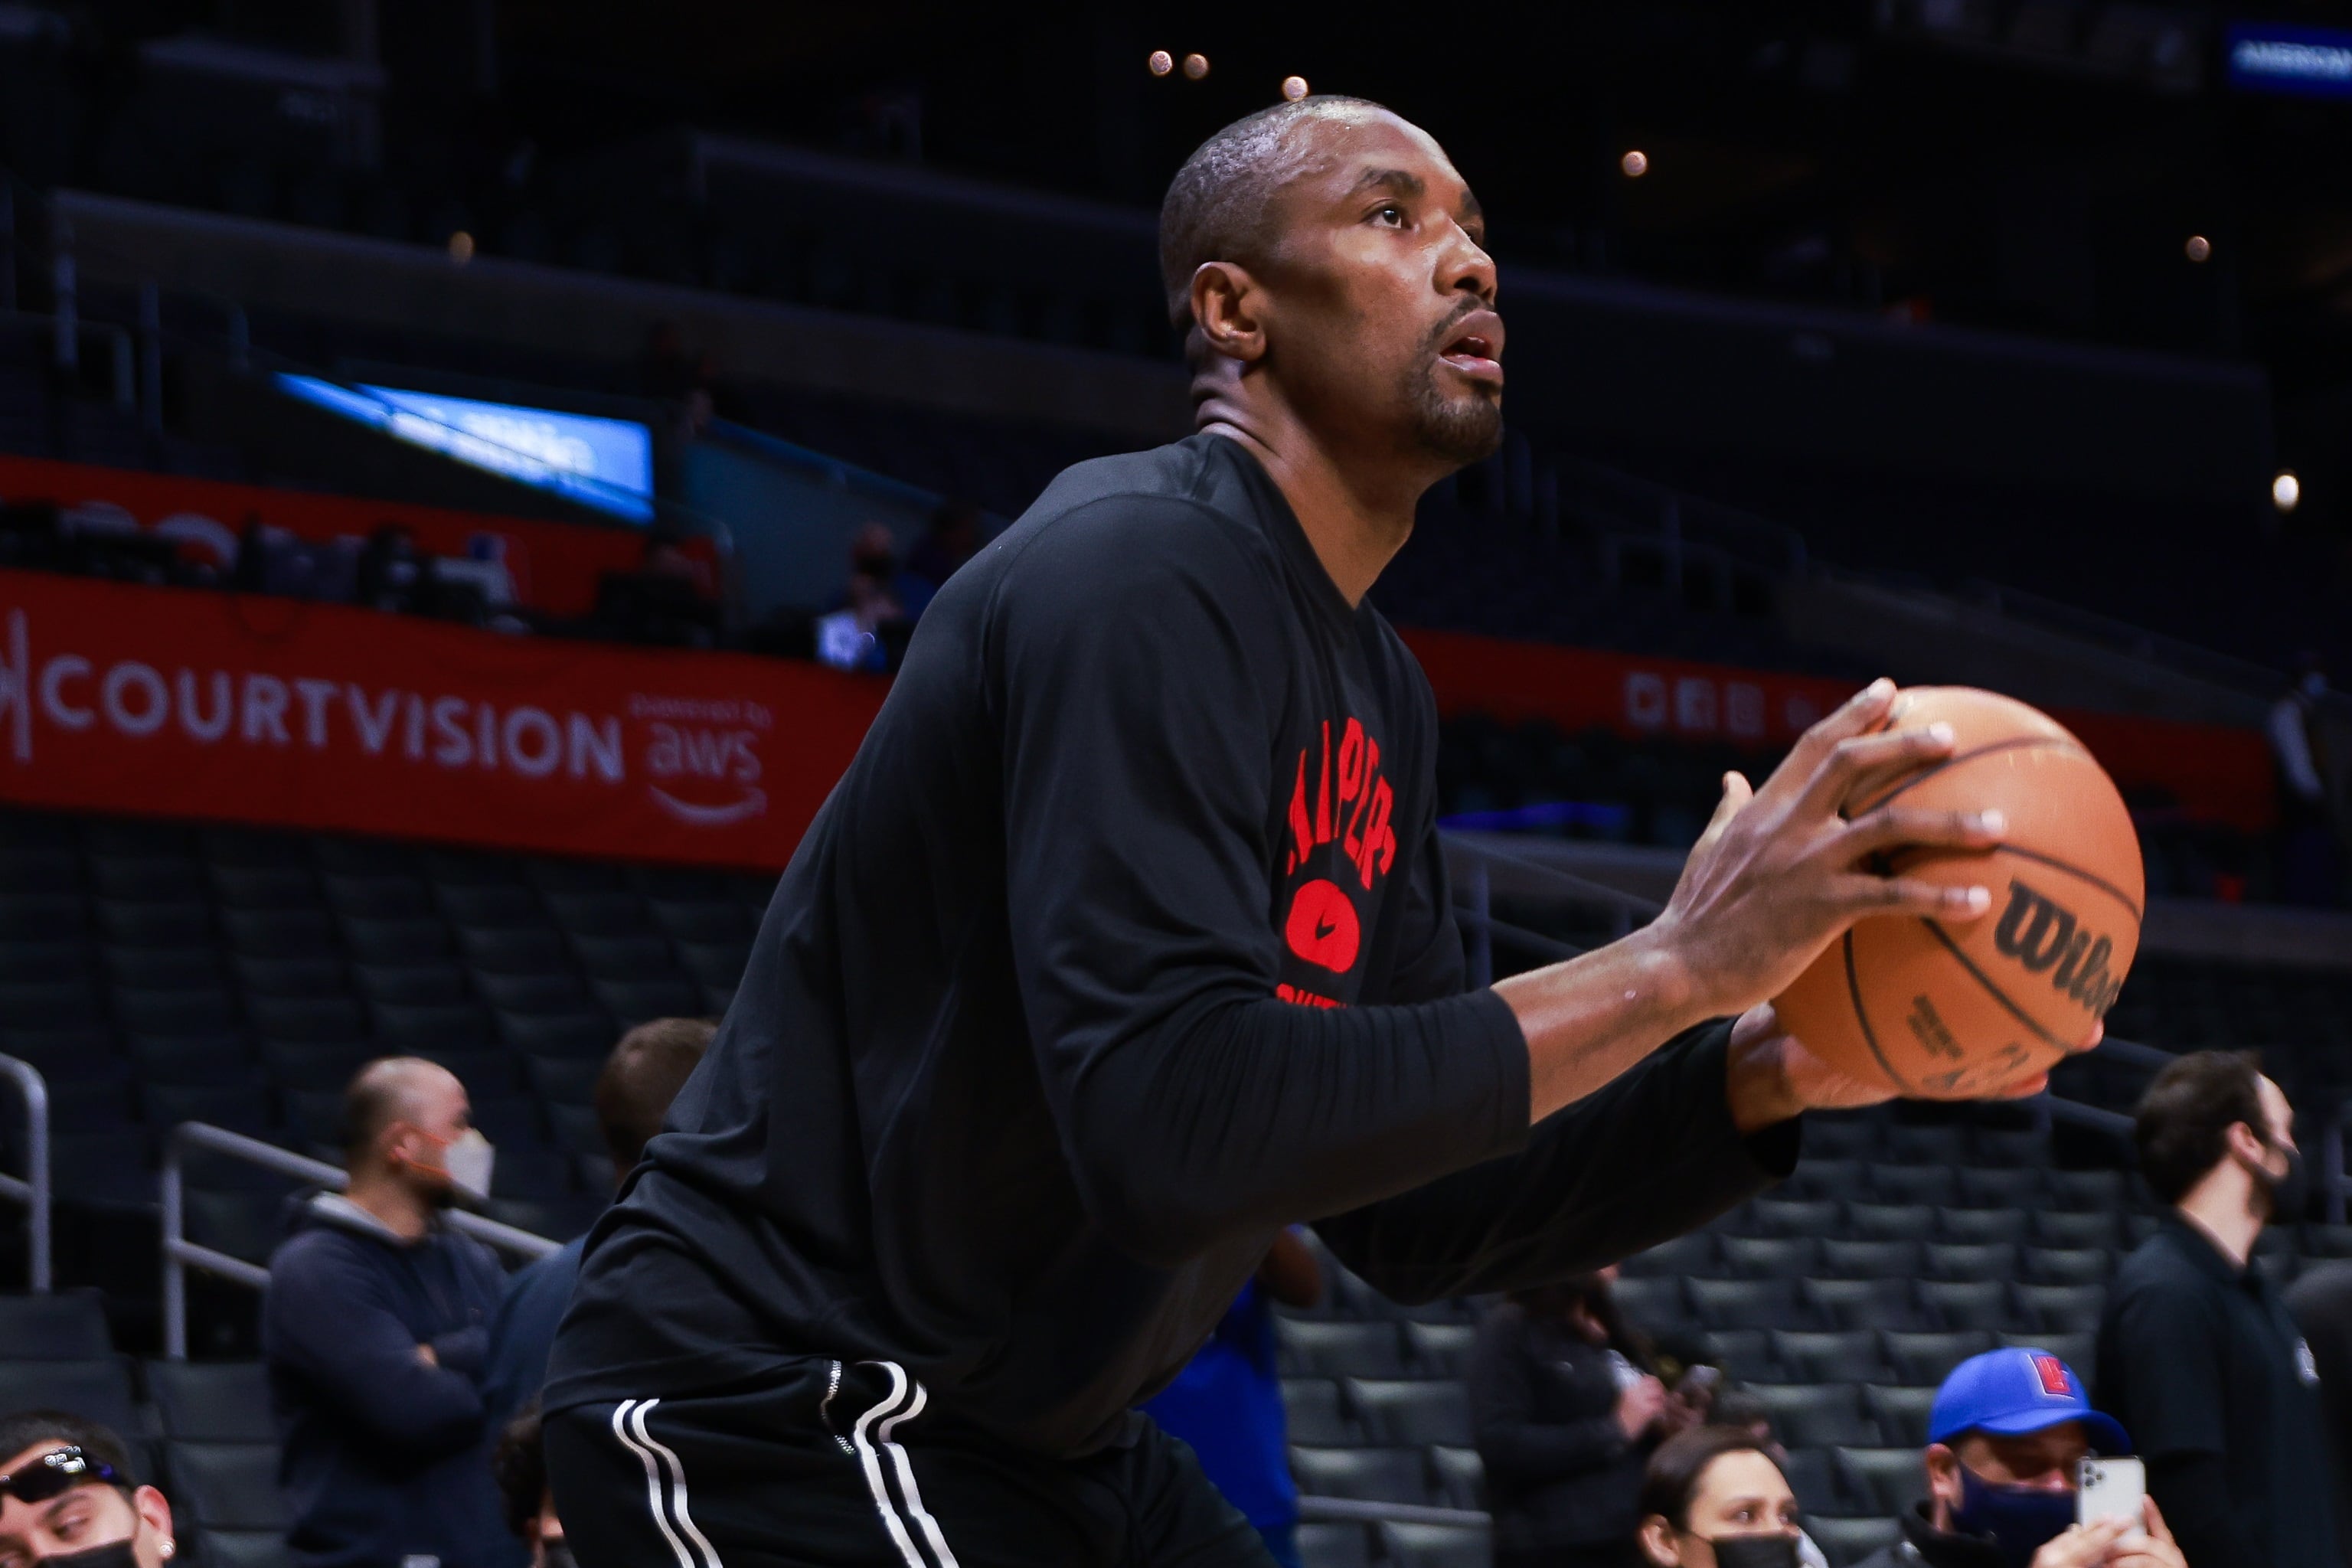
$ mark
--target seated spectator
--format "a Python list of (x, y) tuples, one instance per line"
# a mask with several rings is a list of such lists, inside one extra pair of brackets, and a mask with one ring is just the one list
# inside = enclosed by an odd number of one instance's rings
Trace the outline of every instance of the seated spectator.
[(389, 1058), (366, 1065), (345, 1091), (342, 1138), (351, 1179), (345, 1194), (319, 1194), (301, 1211), (299, 1232), (275, 1252), (263, 1309), (262, 1339), (283, 1453), (279, 1472), (294, 1521), (288, 1546), (303, 1568), (380, 1568), (418, 1557), (436, 1559), (441, 1568), (505, 1567), (515, 1555), (501, 1526), (498, 1495), (483, 1459), (487, 1434), (479, 1380), (503, 1275), (488, 1249), (444, 1225), (440, 1212), (462, 1195), (487, 1195), (493, 1151), (470, 1123), (467, 1095), (454, 1075), (422, 1058)]
[[(593, 1089), (593, 1101), (618, 1189), (660, 1128), (670, 1104), (707, 1049), (717, 1027), (706, 1019), (665, 1018), (642, 1024), (625, 1033), (606, 1060)], [(509, 1280), (489, 1332), (483, 1395), (489, 1431), (498, 1431), (526, 1404), (535, 1400), (541, 1387), (556, 1328), (568, 1304), (586, 1244), (584, 1235), (518, 1272)]]
[(178, 1553), (171, 1508), (161, 1490), (138, 1481), (122, 1440), (103, 1425), (58, 1411), (32, 1410), (0, 1417), (0, 1568), (26, 1568), (34, 1563), (55, 1563), (75, 1568), (158, 1568)]
[(540, 1414), (535, 1398), (504, 1426), (492, 1457), (492, 1469), (503, 1500), (508, 1526), (528, 1552), (530, 1568), (575, 1568), (548, 1484)]
[(816, 656), (821, 661), (841, 668), (883, 672), (893, 668), (913, 622), (899, 593), (896, 542), (888, 528), (877, 521), (862, 527), (852, 542), (852, 574), (838, 606), (815, 622)]
[(2184, 1568), (2183, 1560), (2152, 1498), (2145, 1504), (2144, 1534), (2117, 1521), (2080, 1527), (2075, 1522), (2079, 1463), (2087, 1454), (2128, 1454), (2129, 1439), (2116, 1421), (2092, 1408), (2075, 1374), (2058, 1357), (2036, 1349), (2003, 1349), (1971, 1357), (1948, 1374), (1933, 1405), (1924, 1464), (1930, 1496), (1899, 1520), (1905, 1541), (1866, 1558), (1862, 1568)]
[(924, 536), (910, 549), (896, 584), (908, 616), (919, 619), (930, 600), (953, 573), (978, 552), (981, 544), (983, 517), (980, 508), (971, 501), (948, 499), (936, 508)]
[(1635, 1502), (1638, 1528), (1633, 1538), (1639, 1551), (1629, 1561), (1662, 1568), (1798, 1568), (1803, 1542), (1794, 1493), (1779, 1467), (1748, 1431), (1733, 1426), (1707, 1426), (1687, 1429), (1659, 1446), (1645, 1467)]
[(1254, 1279), (1245, 1285), (1209, 1340), (1170, 1385), (1142, 1407), (1161, 1427), (1188, 1443), (1212, 1483), (1255, 1526), (1279, 1568), (1299, 1568), (1297, 1488), (1288, 1468), (1286, 1422), (1281, 1394), (1272, 1304), (1310, 1307), (1322, 1296), (1321, 1268), (1301, 1234), (1286, 1230), (1276, 1237)]
[(1468, 1377), (1474, 1427), (1493, 1506), (1496, 1568), (1628, 1563), (1644, 1462), (1658, 1442), (1691, 1419), (1655, 1374), (1645, 1342), (1624, 1326), (1610, 1288), (1616, 1271), (1611, 1268), (1538, 1289), (1516, 1292), (1481, 1323)]

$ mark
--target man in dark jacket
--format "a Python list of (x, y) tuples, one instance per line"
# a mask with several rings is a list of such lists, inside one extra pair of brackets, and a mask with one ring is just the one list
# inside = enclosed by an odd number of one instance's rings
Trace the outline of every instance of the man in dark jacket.
[(1496, 1568), (1600, 1568), (1641, 1562), (1633, 1542), (1644, 1463), (1660, 1440), (1687, 1420), (1651, 1368), (1645, 1346), (1623, 1328), (1609, 1289), (1613, 1270), (1602, 1270), (1549, 1287), (1516, 1292), (1482, 1321), (1468, 1374), (1474, 1429), (1493, 1506)]
[(363, 1068), (345, 1094), (343, 1137), (351, 1180), (345, 1194), (321, 1194), (304, 1208), (300, 1230), (276, 1251), (264, 1308), (263, 1342), (283, 1451), (279, 1475), (294, 1518), (288, 1546), (301, 1568), (501, 1568), (515, 1557), (486, 1456), (480, 1373), (503, 1275), (489, 1252), (440, 1223), (439, 1213), (459, 1191), (487, 1192), (491, 1150), (471, 1124), (466, 1090), (446, 1069), (418, 1058), (384, 1058)]
[(1942, 1384), (1929, 1416), (1930, 1442), (1922, 1458), (1930, 1496), (1899, 1517), (1904, 1539), (1864, 1560), (1859, 1568), (2185, 1568), (2181, 1555), (2151, 1500), (2140, 1532), (2116, 1522), (2075, 1525), (2079, 1462), (2089, 1453), (2124, 1454), (2131, 1446), (2121, 1426), (2091, 1406), (2075, 1374), (2053, 1353), (2015, 1347), (1987, 1352), (1962, 1363)]

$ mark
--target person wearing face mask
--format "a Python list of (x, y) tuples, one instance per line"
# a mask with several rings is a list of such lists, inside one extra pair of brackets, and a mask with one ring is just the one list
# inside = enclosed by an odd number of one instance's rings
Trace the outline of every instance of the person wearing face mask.
[(178, 1554), (170, 1503), (157, 1488), (138, 1482), (123, 1443), (110, 1428), (58, 1410), (31, 1410), (0, 1417), (0, 1568), (161, 1568)]
[(1689, 1422), (1656, 1374), (1646, 1342), (1622, 1321), (1611, 1288), (1616, 1270), (1610, 1268), (1513, 1294), (1482, 1321), (1467, 1375), (1473, 1424), (1493, 1506), (1496, 1568), (1614, 1568), (1635, 1561), (1630, 1543), (1643, 1464), (1664, 1436)]
[(288, 1547), (300, 1568), (507, 1568), (516, 1558), (484, 1455), (487, 1432), (481, 1383), (489, 1321), (499, 1302), (502, 1271), (488, 1249), (441, 1223), (442, 1211), (457, 1201), (487, 1197), (494, 1152), (470, 1121), (466, 1090), (447, 1070), (421, 1058), (395, 1058), (368, 1063), (346, 1089), (342, 1132), (350, 1179), (345, 1193), (316, 1194), (299, 1214), (298, 1231), (272, 1255), (261, 1336), (283, 1452), (279, 1474), (293, 1519)]
[(2250, 1054), (2207, 1051), (2179, 1057), (2156, 1078), (2137, 1109), (2135, 1132), (2144, 1178), (2173, 1212), (2116, 1272), (2098, 1334), (2096, 1401), (2131, 1432), (2148, 1467), (2148, 1486), (2194, 1568), (2341, 1568), (2332, 1507), (2328, 1441), (2314, 1357), (2274, 1286), (2249, 1262), (2264, 1225), (2300, 1221), (2309, 1194), (2288, 1100)]
[(1640, 1521), (1633, 1538), (1638, 1554), (1632, 1561), (1655, 1568), (1800, 1568), (1803, 1539), (1798, 1525), (1799, 1505), (1783, 1473), (1753, 1433), (1742, 1426), (1706, 1426), (1687, 1429), (1660, 1445), (1646, 1464), (1636, 1500)]
[(2079, 1462), (2093, 1452), (2120, 1456), (2131, 1447), (2119, 1424), (2091, 1406), (2073, 1369), (2045, 1350), (2016, 1348), (1985, 1352), (1959, 1364), (1940, 1388), (1929, 1416), (1930, 1443), (1922, 1457), (1930, 1496), (1899, 1519), (1904, 1539), (1864, 1560), (1858, 1568), (2185, 1568), (2183, 1558), (2152, 1499), (2137, 1529), (2114, 1521), (2085, 1527), (2075, 1524)]

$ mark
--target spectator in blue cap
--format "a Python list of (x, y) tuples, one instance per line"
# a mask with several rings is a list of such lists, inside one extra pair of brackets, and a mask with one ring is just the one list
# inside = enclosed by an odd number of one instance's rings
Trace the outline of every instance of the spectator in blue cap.
[(1903, 1539), (1864, 1560), (1860, 1568), (2187, 1568), (2152, 1499), (2147, 1502), (2140, 1529), (2113, 1521), (2084, 1527), (2075, 1523), (2078, 1462), (2090, 1454), (2128, 1454), (2130, 1440), (2116, 1421), (2092, 1407), (2075, 1373), (2058, 1357), (2043, 1350), (2018, 1348), (1986, 1352), (1965, 1361), (1946, 1378), (1932, 1406), (1924, 1463), (1929, 1496), (1899, 1518)]

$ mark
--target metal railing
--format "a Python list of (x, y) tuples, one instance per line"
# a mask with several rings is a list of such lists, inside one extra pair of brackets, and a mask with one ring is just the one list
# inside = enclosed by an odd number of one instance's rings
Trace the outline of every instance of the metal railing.
[[(175, 1126), (166, 1140), (161, 1181), (163, 1299), (165, 1356), (175, 1361), (187, 1357), (186, 1272), (191, 1268), (256, 1289), (267, 1289), (268, 1268), (191, 1241), (184, 1235), (184, 1160), (188, 1150), (203, 1150), (237, 1159), (292, 1179), (341, 1191), (349, 1182), (342, 1168), (205, 1123), (189, 1122)], [(451, 1209), (445, 1217), (451, 1227), (503, 1252), (536, 1260), (559, 1249), (561, 1243), (477, 1215)]]
[(52, 1210), (48, 1099), (44, 1077), (29, 1064), (13, 1057), (0, 1055), (0, 1074), (15, 1085), (26, 1113), (26, 1175), (22, 1178), (0, 1173), (0, 1195), (27, 1206), (29, 1285), (33, 1293), (49, 1293), (53, 1284)]

